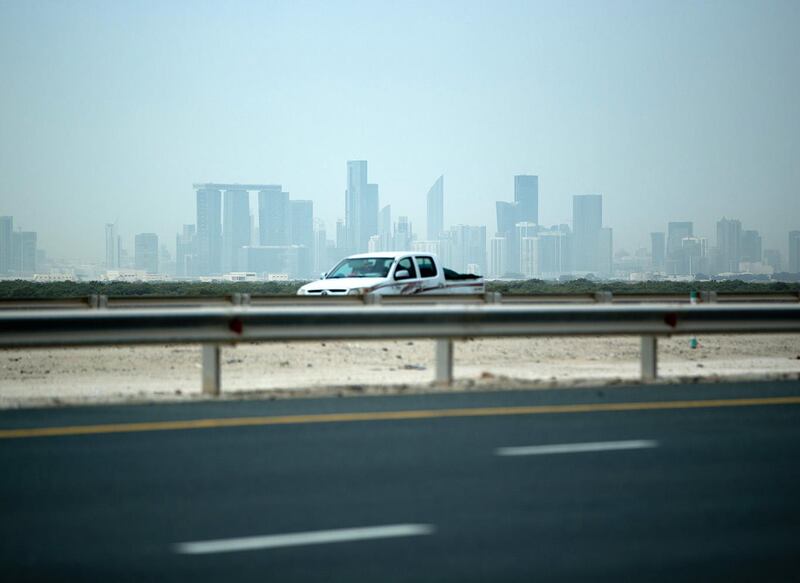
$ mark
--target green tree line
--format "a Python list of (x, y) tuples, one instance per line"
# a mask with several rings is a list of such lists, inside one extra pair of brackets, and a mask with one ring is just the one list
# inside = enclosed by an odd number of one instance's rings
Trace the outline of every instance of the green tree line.
[(84, 297), (95, 294), (111, 297), (154, 296), (217, 297), (235, 293), (248, 293), (254, 295), (290, 295), (296, 293), (302, 282), (161, 282), (50, 282), (44, 283), (16, 280), (0, 282), (0, 299), (54, 299)]
[(800, 291), (800, 283), (770, 282), (765, 283), (747, 282), (738, 280), (704, 281), (686, 282), (660, 281), (628, 282), (598, 282), (585, 279), (577, 279), (565, 282), (558, 282), (538, 280), (527, 280), (495, 282), (487, 282), (487, 291), (495, 291), (504, 294), (524, 294), (528, 295), (545, 294), (581, 294), (607, 291), (616, 294), (644, 294), (689, 293), (693, 291), (714, 291), (722, 293), (783, 293)]
[[(157, 282), (153, 283), (137, 282), (55, 282), (41, 283), (19, 280), (0, 282), (0, 299), (53, 299), (83, 297), (99, 293), (110, 297), (153, 296), (218, 297), (236, 293), (247, 293), (253, 295), (293, 295), (304, 282)], [(800, 282), (788, 283), (780, 282), (758, 283), (735, 280), (688, 282), (651, 281), (631, 283), (627, 282), (597, 282), (584, 279), (579, 279), (566, 282), (557, 282), (537, 280), (502, 281), (487, 282), (487, 291), (499, 292), (505, 295), (522, 294), (530, 295), (543, 294), (582, 294), (608, 291), (614, 294), (636, 294), (689, 293), (693, 291), (715, 291), (723, 293), (771, 293), (800, 292)]]

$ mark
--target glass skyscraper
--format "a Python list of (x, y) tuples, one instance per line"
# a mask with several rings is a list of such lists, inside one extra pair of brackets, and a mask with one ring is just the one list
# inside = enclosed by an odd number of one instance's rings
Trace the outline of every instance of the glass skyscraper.
[(538, 209), (538, 176), (532, 175), (518, 175), (514, 177), (514, 199), (517, 204), (517, 215), (516, 222), (527, 222), (539, 224)]
[(600, 267), (601, 252), (598, 246), (607, 239), (601, 239), (602, 219), (602, 195), (596, 194), (573, 195), (573, 219), (574, 249), (573, 253), (574, 269), (579, 272), (596, 272)]
[(444, 229), (443, 220), (443, 176), (440, 176), (429, 190), (427, 194), (427, 239), (432, 241), (438, 239)]
[(290, 211), (289, 192), (283, 192), (280, 184), (260, 190), (258, 199), (260, 243), (263, 246), (285, 246), (290, 244)]
[(231, 189), (224, 192), (223, 224), (223, 244), (222, 267), (223, 272), (244, 271), (244, 266), (240, 265), (239, 259), (241, 247), (250, 245), (251, 239), (250, 208), (250, 199), (248, 190), (237, 190)]
[(197, 253), (197, 275), (216, 275), (221, 273), (222, 240), (221, 235), (221, 194), (219, 190), (210, 188), (199, 188), (197, 192), (197, 216), (196, 231)]

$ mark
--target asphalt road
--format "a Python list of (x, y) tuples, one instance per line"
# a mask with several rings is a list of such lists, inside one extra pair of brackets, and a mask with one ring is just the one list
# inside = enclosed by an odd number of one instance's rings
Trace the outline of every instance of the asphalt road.
[(203, 403), (179, 405), (92, 407), (0, 412), (0, 578), (4, 581), (300, 581), (709, 581), (783, 581), (800, 579), (800, 382), (725, 385), (637, 387), (341, 399)]

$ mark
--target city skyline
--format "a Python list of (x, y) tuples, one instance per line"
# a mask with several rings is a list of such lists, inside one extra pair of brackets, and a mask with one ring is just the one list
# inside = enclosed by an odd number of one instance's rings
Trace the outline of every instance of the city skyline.
[[(148, 276), (218, 276), (227, 273), (249, 271), (307, 279), (318, 269), (355, 252), (409, 250), (436, 253), (456, 269), (482, 273), (489, 277), (550, 278), (591, 274), (605, 278), (633, 275), (636, 270), (656, 276), (693, 276), (697, 274), (784, 272), (797, 262), (796, 231), (789, 231), (786, 251), (765, 248), (762, 234), (736, 219), (719, 218), (713, 246), (707, 234), (694, 232), (694, 221), (668, 221), (666, 232), (650, 232), (650, 249), (636, 248), (634, 261), (624, 259), (631, 254), (614, 248), (615, 231), (603, 217), (603, 194), (572, 195), (572, 221), (555, 225), (539, 222), (539, 175), (514, 175), (514, 201), (495, 201), (496, 231), (487, 226), (444, 223), (444, 175), (439, 176), (424, 197), (426, 205), (425, 228), (413, 230), (413, 222), (401, 214), (393, 223), (390, 205), (380, 203), (379, 184), (368, 182), (368, 160), (347, 161), (347, 180), (343, 203), (345, 219), (338, 219), (335, 238), (327, 238), (325, 223), (315, 216), (313, 199), (294, 200), (280, 184), (195, 183), (196, 223), (184, 225), (176, 235), (174, 252), (160, 241), (157, 233), (136, 233), (132, 256), (115, 223), (105, 223), (105, 270), (135, 269)], [(0, 275), (32, 275), (46, 252), (37, 245), (37, 232), (13, 230), (13, 216), (3, 216), (0, 225)]]
[[(172, 244), (175, 235), (185, 224), (197, 224), (197, 212), (192, 208), (195, 201), (196, 188), (190, 187), (190, 194), (187, 201), (187, 212), (183, 213), (186, 219), (178, 223), (175, 230), (170, 229), (164, 232), (158, 232), (144, 224), (141, 229), (127, 228), (124, 220), (121, 229), (119, 229), (120, 222), (118, 218), (113, 222), (104, 221), (107, 226), (113, 224), (118, 231), (117, 235), (126, 249), (133, 249), (135, 235), (142, 232), (154, 231), (162, 242), (169, 241), (168, 249), (172, 252), (178, 251)], [(440, 188), (445, 177), (442, 173), (427, 190), (427, 196), (424, 192), (416, 193), (416, 197), (404, 197), (405, 207), (414, 206), (421, 207), (422, 211), (402, 213), (411, 218), (411, 223), (418, 225), (417, 232), (422, 239), (426, 236), (427, 214), (426, 199), (430, 197), (432, 189)], [(104, 236), (100, 231), (90, 253), (75, 255), (63, 255), (50, 251), (47, 244), (47, 229), (33, 227), (26, 222), (25, 230), (39, 232), (39, 247), (48, 251), (53, 257), (79, 261), (101, 261), (105, 256), (105, 249), (97, 246)], [(650, 238), (652, 233), (657, 232), (663, 225), (662, 217), (655, 217), (648, 224), (654, 224), (656, 229), (645, 232), (641, 239), (634, 240), (632, 245), (626, 246), (616, 241), (616, 236), (620, 235), (623, 240), (633, 240), (625, 228), (616, 227), (613, 252), (624, 251), (631, 253), (644, 248), (650, 248), (651, 244)], [(726, 216), (735, 216), (731, 213), (720, 212), (698, 219), (688, 211), (674, 213), (666, 222), (680, 223), (682, 219), (692, 219), (687, 222), (698, 225), (698, 230), (710, 234), (716, 232), (718, 220)], [(788, 256), (789, 248), (785, 233), (771, 231), (749, 221), (748, 226), (750, 230), (758, 231), (763, 239), (762, 248), (778, 249), (784, 256)], [(517, 179), (537, 179), (535, 188), (538, 218), (539, 187), (540, 175), (520, 174), (509, 177), (507, 181), (511, 185), (507, 192), (512, 197), (519, 197)], [(540, 225), (574, 224), (574, 210), (571, 205), (574, 197), (584, 195), (576, 193), (564, 197), (569, 200), (568, 218), (559, 220), (541, 220)], [(335, 232), (336, 221), (346, 220), (346, 203), (339, 214), (334, 219), (327, 219), (314, 213), (314, 219), (324, 223), (329, 232)], [(244, 193), (246, 189), (254, 190), (254, 184), (245, 182), (233, 182), (229, 183), (207, 183), (213, 186), (218, 186), (228, 192), (235, 192), (227, 189), (240, 189), (240, 193)], [(247, 202), (250, 213), (257, 217), (259, 213), (258, 197), (248, 196)], [(265, 189), (263, 197), (271, 189), (284, 189), (280, 184), (261, 184), (256, 186), (260, 189)], [(485, 206), (487, 212), (496, 213), (495, 204), (504, 201), (487, 200)], [(448, 205), (448, 197), (441, 197), (444, 210), (443, 215), (449, 218)], [(462, 221), (445, 221), (443, 225), (472, 224)], [(495, 220), (490, 220), (485, 223), (473, 223), (483, 224), (494, 234), (492, 230)], [(800, 224), (800, 214), (798, 214), (794, 226), (787, 231), (795, 231)], [(288, 203), (289, 192), (284, 191), (277, 194), (285, 199), (285, 203)], [(613, 195), (604, 194), (605, 205), (613, 199)], [(18, 216), (1, 208), (0, 215)], [(392, 206), (394, 203), (385, 203), (382, 199), (379, 207)], [(356, 161), (347, 161), (347, 165), (353, 162), (365, 163), (366, 159)], [(62, 222), (63, 227), (69, 229), (69, 223)], [(377, 188), (379, 184), (368, 184), (367, 186)], [(306, 197), (313, 204), (317, 204), (313, 198)], [(194, 186), (205, 183), (193, 181)], [(284, 222), (291, 220), (287, 213)], [(545, 204), (552, 197), (545, 196)], [(222, 254), (218, 262), (222, 265)], [(17, 220), (18, 230), (22, 229)], [(487, 213), (482, 213), (484, 221)], [(514, 204), (514, 200), (505, 204)]]
[[(555, 279), (584, 276), (624, 279), (707, 276), (743, 273), (761, 275), (784, 272), (780, 250), (764, 249), (762, 235), (755, 229), (742, 229), (741, 221), (724, 217), (717, 221), (715, 245), (709, 245), (709, 238), (695, 233), (693, 221), (668, 221), (666, 232), (650, 232), (650, 252), (640, 247), (632, 257), (624, 251), (614, 254), (614, 231), (603, 218), (603, 194), (585, 194), (572, 196), (572, 223), (547, 226), (539, 223), (539, 177), (535, 175), (514, 175), (514, 201), (496, 201), (496, 230), (493, 237), (485, 225), (443, 225), (442, 209), (445, 197), (443, 174), (426, 193), (426, 238), (418, 236), (407, 216), (401, 216), (393, 224), (390, 205), (380, 206), (378, 184), (368, 182), (369, 163), (365, 160), (347, 161), (347, 187), (344, 194), (345, 220), (337, 220), (336, 239), (329, 239), (323, 222), (315, 218), (312, 200), (293, 200), (281, 185), (205, 183), (192, 185), (196, 192), (197, 225), (185, 225), (176, 238), (176, 262), (170, 274), (180, 276), (222, 276), (236, 270), (262, 276), (308, 279), (313, 272), (356, 252), (409, 251), (439, 254), (445, 264), (462, 271), (485, 274), (489, 278)], [(106, 269), (115, 268), (121, 251), (115, 225), (106, 224)], [(788, 267), (796, 264), (795, 230), (788, 235)], [(156, 236), (145, 234), (136, 236), (136, 269), (141, 269), (139, 238)], [(250, 192), (257, 193), (257, 207), (250, 213)], [(158, 273), (158, 267), (146, 270), (148, 274)], [(168, 251), (161, 250), (169, 264)], [(217, 224), (208, 226), (210, 216)]]
[[(708, 238), (694, 233), (694, 221), (668, 221), (666, 232), (650, 232), (650, 254), (643, 247), (636, 250), (634, 262), (624, 250), (614, 254), (614, 231), (603, 219), (603, 194), (572, 195), (572, 223), (547, 226), (539, 222), (539, 177), (535, 175), (514, 175), (514, 202), (496, 201), (496, 230), (492, 238), (485, 225), (443, 225), (444, 175), (438, 177), (426, 195), (426, 238), (418, 237), (406, 215), (391, 223), (391, 205), (381, 206), (378, 184), (368, 182), (369, 164), (367, 160), (347, 160), (347, 186), (344, 195), (345, 220), (337, 219), (336, 239), (327, 238), (324, 222), (314, 217), (314, 203), (310, 200), (291, 200), (281, 185), (195, 184), (198, 226), (207, 222), (209, 216), (222, 219), (213, 228), (222, 232), (207, 245), (203, 236), (194, 237), (194, 225), (185, 225), (176, 238), (176, 250), (184, 246), (190, 259), (173, 273), (198, 276), (219, 276), (236, 270), (306, 280), (316, 270), (354, 253), (403, 250), (439, 254), (444, 262), (459, 270), (483, 274), (491, 278), (536, 278), (553, 279), (591, 275), (603, 278), (679, 277), (745, 273), (762, 275), (784, 272), (780, 250), (763, 250), (763, 238), (758, 230), (742, 229), (741, 221), (723, 217), (716, 222), (716, 246), (710, 246)], [(796, 231), (789, 232), (787, 266), (797, 263)], [(119, 251), (118, 238), (109, 238), (110, 225), (106, 225), (106, 261)], [(249, 191), (257, 192), (257, 208), (251, 215)], [(136, 268), (140, 268), (139, 239), (153, 234), (137, 235)], [(225, 263), (224, 255), (237, 257)], [(222, 263), (213, 258), (223, 255)]]

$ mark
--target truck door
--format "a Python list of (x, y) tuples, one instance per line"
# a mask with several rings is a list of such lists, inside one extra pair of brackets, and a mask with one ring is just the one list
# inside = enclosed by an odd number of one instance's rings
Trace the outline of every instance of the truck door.
[(398, 261), (393, 276), (396, 284), (392, 286), (393, 294), (407, 295), (415, 293), (419, 289), (420, 283), (416, 267), (411, 257), (404, 257)]
[(432, 257), (423, 255), (414, 256), (418, 267), (421, 283), (419, 293), (430, 292), (440, 288), (440, 282), (437, 269), (436, 264)]

